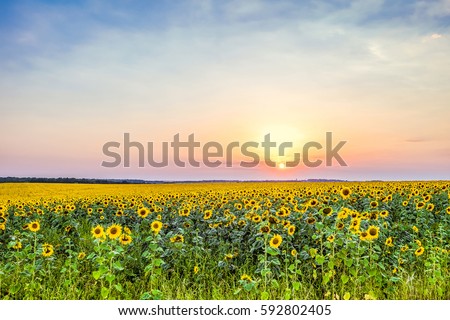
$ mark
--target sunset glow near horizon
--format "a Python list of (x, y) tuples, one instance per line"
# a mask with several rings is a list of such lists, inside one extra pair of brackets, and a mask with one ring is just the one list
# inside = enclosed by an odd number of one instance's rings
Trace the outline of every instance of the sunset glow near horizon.
[[(1, 1), (0, 9), (0, 176), (35, 177), (118, 178), (157, 180), (296, 179), (403, 180), (450, 179), (450, 1), (192, 1), (183, 2), (165, 1), (67, 1), (59, 4), (52, 1)], [(144, 145), (153, 141), (157, 158), (161, 156), (161, 142), (171, 142), (177, 133), (184, 142), (191, 133), (202, 145), (214, 140), (225, 146), (231, 142), (262, 141), (267, 133), (276, 143), (293, 142), (293, 148), (283, 157), (276, 157), (277, 166), (271, 169), (262, 163), (254, 168), (232, 167), (175, 167), (169, 150), (170, 165), (166, 168), (138, 167), (137, 152), (132, 152), (131, 167), (104, 168), (101, 163), (110, 159), (102, 153), (102, 146), (109, 141), (123, 142), (124, 133)], [(294, 168), (284, 167), (294, 151), (302, 153), (302, 145), (314, 140), (325, 146), (325, 132), (333, 132), (333, 142), (347, 141), (339, 153), (348, 165), (310, 168), (302, 164)], [(311, 153), (312, 157), (323, 159), (324, 149)], [(249, 160), (237, 154), (233, 162)]]

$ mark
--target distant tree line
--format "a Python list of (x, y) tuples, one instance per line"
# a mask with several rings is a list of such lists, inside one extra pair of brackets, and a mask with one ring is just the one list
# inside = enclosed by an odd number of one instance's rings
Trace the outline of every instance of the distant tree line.
[(141, 183), (155, 183), (153, 182), (149, 182), (142, 180), (115, 179), (99, 179), (77, 178), (47, 178), (25, 177), (0, 177), (0, 183), (14, 182), (15, 183), (23, 182), (34, 183), (68, 183), (91, 184), (120, 184)]
[(326, 179), (318, 179), (296, 180), (222, 180), (212, 180), (190, 181), (157, 181), (137, 179), (106, 179), (84, 178), (70, 178), (66, 177), (54, 178), (21, 177), (0, 177), (0, 183), (67, 183), (90, 184), (156, 184), (179, 183), (199, 183), (242, 182), (344, 182), (348, 180)]

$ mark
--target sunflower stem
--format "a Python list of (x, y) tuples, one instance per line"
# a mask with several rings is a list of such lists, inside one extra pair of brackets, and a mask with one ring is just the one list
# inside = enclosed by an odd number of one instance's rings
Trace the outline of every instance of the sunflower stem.
[[(265, 251), (264, 268), (266, 271), (267, 267), (267, 240), (268, 236), (266, 234), (264, 238), (265, 240), (265, 248), (264, 253)], [(264, 290), (266, 293), (267, 289), (267, 272), (265, 272), (264, 277)]]
[(34, 246), (33, 263), (33, 268), (32, 279), (32, 283), (34, 283), (35, 275), (36, 259), (36, 253), (37, 239), (37, 235), (35, 231), (34, 236)]

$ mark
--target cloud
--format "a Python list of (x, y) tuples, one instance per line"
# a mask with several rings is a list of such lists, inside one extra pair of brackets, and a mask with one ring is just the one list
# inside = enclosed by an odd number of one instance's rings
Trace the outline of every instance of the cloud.
[(422, 0), (416, 2), (416, 8), (417, 12), (420, 12), (420, 15), (426, 15), (432, 17), (446, 17), (450, 16), (450, 0)]

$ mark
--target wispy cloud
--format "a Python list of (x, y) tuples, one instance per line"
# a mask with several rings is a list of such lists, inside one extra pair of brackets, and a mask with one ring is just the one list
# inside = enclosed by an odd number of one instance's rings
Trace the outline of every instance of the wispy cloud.
[(432, 39), (439, 39), (443, 37), (443, 36), (444, 35), (435, 33), (430, 36)]

